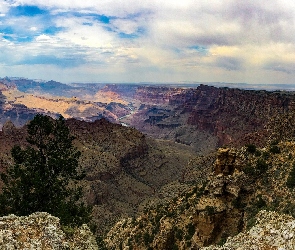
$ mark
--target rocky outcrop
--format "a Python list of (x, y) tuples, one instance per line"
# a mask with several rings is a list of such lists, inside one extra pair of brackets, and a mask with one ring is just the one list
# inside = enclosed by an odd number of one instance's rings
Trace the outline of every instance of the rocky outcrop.
[(295, 220), (292, 216), (276, 213), (278, 212), (269, 212), (262, 210), (257, 214), (256, 219), (256, 225), (247, 231), (239, 234), (233, 237), (229, 237), (226, 242), (223, 246), (213, 246), (201, 248), (201, 250), (222, 250), (239, 249), (243, 250), (250, 249), (262, 250), (269, 249), (278, 249), (291, 250), (295, 249)]
[[(288, 141), (269, 145), (263, 148), (257, 148), (253, 145), (249, 145), (240, 149), (228, 148), (220, 148), (217, 153), (217, 159), (211, 167), (212, 171), (203, 184), (187, 191), (165, 204), (149, 207), (139, 217), (118, 222), (109, 232), (105, 240), (106, 245), (118, 250), (117, 245), (128, 248), (139, 249), (187, 249), (220, 249), (224, 250), (237, 249), (245, 250), (250, 249), (264, 250), (269, 249), (294, 249), (295, 240), (295, 224), (294, 220), (295, 212), (294, 174), (295, 170), (294, 158), (295, 146), (295, 141)], [(212, 244), (217, 244), (220, 246), (208, 246)], [(207, 167), (205, 171), (210, 171)]]
[(42, 212), (37, 212), (27, 216), (20, 217), (12, 215), (0, 217), (0, 249), (33, 249), (37, 250), (46, 249), (80, 249), (89, 250), (91, 249), (96, 250), (98, 247), (95, 238), (91, 232), (87, 225), (83, 225), (79, 228), (67, 228), (67, 230), (63, 231), (58, 218), (50, 215), (50, 214)]
[(196, 211), (194, 221), (196, 228), (196, 232), (194, 236), (194, 244), (199, 247), (210, 244), (213, 242), (218, 242), (223, 236), (224, 232), (231, 235), (241, 231), (243, 217), (239, 210), (232, 206), (232, 201), (237, 198), (239, 198), (242, 187), (246, 177), (245, 174), (238, 169), (235, 161), (236, 157), (236, 153), (234, 150), (227, 148), (220, 148), (217, 153), (217, 159), (213, 167), (213, 172), (209, 175), (205, 189), (204, 194), (200, 199), (196, 207)]

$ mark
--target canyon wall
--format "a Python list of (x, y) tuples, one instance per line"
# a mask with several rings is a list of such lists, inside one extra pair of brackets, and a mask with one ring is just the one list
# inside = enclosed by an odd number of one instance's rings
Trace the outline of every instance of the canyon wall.
[[(177, 131), (181, 126), (187, 126), (192, 127), (197, 131), (207, 132), (218, 139), (218, 145), (220, 146), (225, 144), (239, 146), (252, 143), (259, 145), (263, 145), (271, 136), (275, 130), (281, 129), (283, 134), (290, 129), (286, 124), (282, 127), (283, 120), (288, 120), (288, 123), (292, 123), (295, 109), (295, 96), (293, 92), (273, 91), (275, 92), (263, 91), (234, 89), (230, 88), (217, 88), (212, 86), (200, 85), (197, 89), (160, 88), (159, 92), (151, 91), (151, 88), (143, 87), (137, 91), (135, 98), (145, 103), (149, 103), (157, 101), (158, 105), (145, 105), (130, 123), (142, 131), (152, 135), (152, 132), (157, 130), (156, 137), (161, 134), (160, 128), (166, 124), (175, 125), (170, 128)], [(138, 120), (145, 120), (146, 125)]]

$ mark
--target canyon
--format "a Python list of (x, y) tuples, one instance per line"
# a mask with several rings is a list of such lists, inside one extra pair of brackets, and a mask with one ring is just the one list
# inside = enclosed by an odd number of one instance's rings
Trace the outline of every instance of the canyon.
[(213, 244), (222, 244), (229, 238), (228, 245), (235, 244), (230, 237), (246, 231), (254, 225), (253, 218), (268, 218), (268, 214), (259, 213), (263, 208), (294, 216), (294, 200), (292, 189), (287, 187), (286, 183), (292, 171), (294, 152), (295, 92), (281, 91), (247, 90), (235, 88), (217, 87), (201, 84), (194, 88), (183, 86), (141, 84), (78, 84), (66, 85), (52, 81), (48, 82), (18, 78), (1, 78), (0, 83), (0, 110), (1, 114), (0, 149), (0, 168), (3, 172), (12, 162), (10, 151), (13, 145), (26, 146), (26, 124), (38, 113), (45, 114), (55, 118), (62, 114), (67, 120), (66, 122), (75, 139), (75, 145), (81, 152), (80, 164), (86, 172), (86, 178), (79, 183), (83, 186), (85, 202), (93, 206), (93, 221), (97, 226), (95, 234), (100, 239), (99, 243), (108, 249), (130, 248), (137, 249), (197, 249)]

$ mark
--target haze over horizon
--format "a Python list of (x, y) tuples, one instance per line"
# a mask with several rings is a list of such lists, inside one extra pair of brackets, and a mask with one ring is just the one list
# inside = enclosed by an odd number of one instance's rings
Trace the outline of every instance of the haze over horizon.
[(256, 84), (295, 84), (295, 2), (290, 0), (274, 1), (244, 1), (224, 0), (200, 1), (184, 0), (158, 1), (154, 0), (144, 1), (127, 0), (123, 1), (108, 0), (96, 1), (92, 0), (76, 1), (9, 0), (0, 2), (0, 42), (1, 54), (0, 76), (15, 76), (48, 80), (55, 80), (67, 83), (72, 82), (229, 82)]

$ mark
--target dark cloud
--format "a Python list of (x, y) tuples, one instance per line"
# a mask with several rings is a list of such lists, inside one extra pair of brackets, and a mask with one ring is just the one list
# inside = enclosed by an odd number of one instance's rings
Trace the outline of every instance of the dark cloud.
[(263, 43), (271, 41), (280, 42), (286, 41), (287, 42), (294, 41), (294, 36), (292, 35), (295, 31), (294, 26), (294, 10), (290, 8), (285, 7), (282, 2), (275, 0), (271, 2), (259, 1), (234, 1), (227, 8), (223, 10), (223, 20), (238, 23), (241, 29), (238, 38), (240, 38), (240, 42), (248, 42)]
[(272, 71), (276, 71), (285, 73), (290, 74), (295, 73), (295, 63), (289, 63), (285, 62), (273, 61), (274, 62), (269, 62), (265, 64), (264, 63), (263, 69), (269, 70)]
[(215, 65), (218, 67), (225, 68), (223, 69), (230, 70), (235, 70), (233, 71), (240, 70), (242, 67), (242, 60), (239, 59), (234, 57), (218, 57), (216, 60)]

